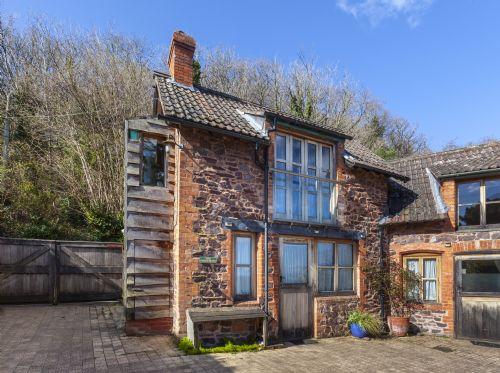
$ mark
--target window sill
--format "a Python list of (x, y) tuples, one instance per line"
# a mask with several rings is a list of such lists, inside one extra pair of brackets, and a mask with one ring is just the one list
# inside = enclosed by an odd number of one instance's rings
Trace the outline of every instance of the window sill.
[(247, 299), (235, 299), (233, 302), (233, 307), (245, 307), (260, 306), (259, 301), (255, 298), (251, 298)]
[(316, 298), (342, 298), (357, 297), (357, 296), (356, 292), (352, 291), (347, 291), (345, 292), (323, 292), (314, 294), (315, 299)]
[(457, 230), (459, 232), (485, 232), (496, 231), (500, 230), (500, 224), (496, 224), (494, 225), (480, 226), (458, 227)]
[(314, 227), (316, 226), (320, 228), (329, 227), (339, 227), (340, 225), (336, 222), (329, 222), (331, 223), (325, 222), (325, 223), (314, 221), (308, 221), (296, 220), (280, 218), (274, 218), (273, 217), (272, 222), (277, 223), (283, 223), (296, 225), (301, 226), (310, 227)]

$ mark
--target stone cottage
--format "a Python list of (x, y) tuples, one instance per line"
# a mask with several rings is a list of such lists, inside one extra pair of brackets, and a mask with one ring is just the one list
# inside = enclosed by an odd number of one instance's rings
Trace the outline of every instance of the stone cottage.
[[(361, 306), (374, 312), (380, 311), (380, 300), (368, 291), (359, 267), (367, 257), (396, 256), (414, 270), (435, 274), (435, 278), (424, 277), (425, 289), (433, 288), (439, 298), (429, 300), (429, 291), (421, 295), (429, 306), (414, 320), (424, 331), (450, 333), (454, 330), (453, 269), (458, 260), (467, 269), (468, 261), (460, 259), (465, 250), (492, 250), (499, 246), (498, 233), (488, 230), (496, 215), (488, 209), (496, 202), (496, 181), (491, 184), (484, 170), (499, 170), (500, 144), (455, 151), (468, 159), (470, 152), (479, 155), (472, 164), (447, 153), (387, 162), (373, 154), (349, 135), (324, 124), (311, 122), (194, 84), (192, 64), (196, 44), (192, 37), (178, 31), (173, 34), (168, 61), (168, 73), (155, 73), (154, 115), (150, 118), (131, 119), (126, 122), (124, 299), (127, 333), (165, 333), (186, 334), (207, 344), (216, 344), (226, 337), (238, 340), (263, 336), (273, 340), (338, 336), (346, 333), (346, 317), (349, 311)], [(473, 177), (472, 171), (480, 171), (480, 204), (471, 212), (454, 197), (461, 184), (451, 177), (451, 171)], [(496, 259), (478, 267), (490, 270)], [(482, 216), (477, 226), (473, 226), (476, 212)], [(467, 230), (458, 223), (467, 220)], [(489, 162), (481, 163), (485, 153)]]

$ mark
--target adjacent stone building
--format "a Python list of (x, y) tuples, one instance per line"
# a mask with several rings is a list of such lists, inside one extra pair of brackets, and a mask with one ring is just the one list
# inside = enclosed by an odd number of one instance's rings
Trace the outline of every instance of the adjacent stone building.
[(393, 257), (418, 271), (426, 279), (423, 285), (424, 310), (414, 315), (414, 324), (423, 332), (441, 335), (453, 335), (466, 338), (500, 339), (500, 142), (490, 143), (437, 153), (415, 156), (392, 162), (391, 165), (409, 177), (409, 182), (390, 182), (391, 215), (385, 220), (390, 246), (390, 253)]
[[(406, 253), (429, 253), (441, 255), (439, 266), (440, 303), (429, 304), (426, 311), (416, 316), (416, 323), (424, 330), (441, 333), (453, 332), (453, 278), (444, 273), (454, 265), (440, 242), (451, 242), (450, 252), (464, 249), (462, 236), (473, 237), (467, 242), (483, 249), (485, 233), (456, 233), (456, 226), (445, 220), (454, 214), (454, 184), (440, 183), (432, 172), (414, 175), (415, 164), (422, 165), (416, 158), (389, 163), (374, 155), (349, 135), (322, 123), (314, 123), (203, 87), (192, 85), (192, 60), (196, 45), (194, 39), (180, 31), (174, 33), (169, 53), (169, 73), (155, 73), (154, 117), (127, 120), (126, 138), (124, 295), (128, 333), (165, 333), (186, 334), (208, 345), (220, 343), (223, 338), (242, 340), (261, 337), (265, 329), (270, 340), (346, 335), (346, 317), (351, 310), (363, 308), (375, 313), (381, 310), (380, 299), (371, 293), (359, 268), (367, 257), (381, 258), (395, 255), (406, 261)], [(413, 205), (427, 207), (430, 216), (417, 212), (417, 225), (413, 219)], [(495, 234), (488, 231), (488, 249), (498, 248)], [(439, 219), (444, 228), (438, 231), (434, 222)], [(427, 284), (437, 280), (426, 278)]]

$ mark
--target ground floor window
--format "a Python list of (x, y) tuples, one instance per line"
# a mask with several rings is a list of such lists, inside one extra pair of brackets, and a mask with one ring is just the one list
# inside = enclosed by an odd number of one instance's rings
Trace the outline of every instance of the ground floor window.
[(234, 298), (237, 300), (247, 300), (253, 298), (254, 294), (255, 270), (255, 254), (253, 237), (249, 235), (236, 235), (234, 241)]
[(500, 293), (500, 259), (492, 259), (483, 258), (479, 259), (462, 260), (462, 292), (479, 293)]
[(318, 284), (318, 292), (323, 293), (349, 291), (354, 291), (354, 258), (355, 256), (353, 244), (341, 244), (330, 242), (318, 242), (317, 247), (317, 262)]
[(420, 276), (422, 281), (421, 288), (417, 288), (410, 292), (409, 297), (419, 299), (421, 299), (426, 302), (437, 302), (439, 297), (439, 257), (435, 256), (406, 256), (404, 259), (404, 263), (406, 268), (412, 271)]

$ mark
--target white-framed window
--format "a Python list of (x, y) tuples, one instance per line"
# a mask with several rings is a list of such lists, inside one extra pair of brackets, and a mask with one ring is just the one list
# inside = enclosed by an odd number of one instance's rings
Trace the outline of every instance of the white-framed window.
[(353, 244), (343, 244), (330, 242), (326, 242), (319, 241), (317, 245), (317, 263), (318, 285), (318, 293), (351, 292), (355, 290), (355, 249)]
[(255, 257), (254, 238), (250, 235), (237, 234), (234, 239), (234, 300), (246, 300), (254, 298), (255, 282)]
[(276, 134), (275, 149), (274, 190), (274, 219), (327, 223), (333, 223), (335, 218), (335, 186), (335, 170), (334, 147), (285, 134), (280, 133)]
[(438, 256), (417, 255), (413, 256), (408, 256), (404, 257), (404, 264), (407, 269), (421, 276), (421, 290), (417, 288), (410, 292), (409, 296), (410, 298), (421, 299), (425, 302), (437, 302), (439, 298), (439, 280), (440, 262)]

